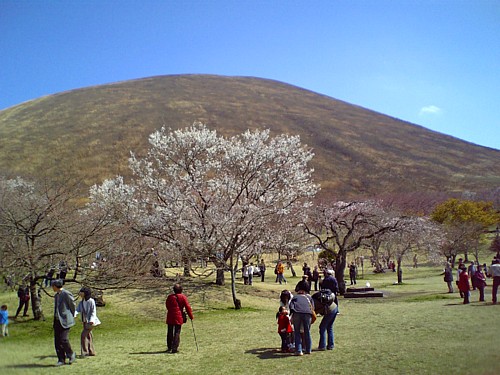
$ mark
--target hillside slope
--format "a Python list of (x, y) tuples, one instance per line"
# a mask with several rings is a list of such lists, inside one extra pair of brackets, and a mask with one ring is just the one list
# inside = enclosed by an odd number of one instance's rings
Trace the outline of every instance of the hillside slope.
[(333, 195), (340, 197), (387, 192), (482, 190), (500, 186), (500, 151), (479, 146), (406, 122), (297, 87), (275, 81), (256, 78), (201, 75), (178, 75), (154, 77), (79, 89), (45, 97), (0, 111), (0, 174), (7, 175), (26, 174), (54, 176), (68, 170), (78, 175), (89, 185), (118, 174), (128, 175), (127, 160), (130, 149), (139, 154), (146, 151), (148, 135), (162, 126), (177, 128), (189, 126), (195, 121), (200, 121), (226, 135), (233, 135), (253, 128), (269, 128), (273, 134), (283, 133), (300, 134), (303, 143), (313, 148), (316, 155), (313, 162), (316, 181), (322, 183), (322, 196)]

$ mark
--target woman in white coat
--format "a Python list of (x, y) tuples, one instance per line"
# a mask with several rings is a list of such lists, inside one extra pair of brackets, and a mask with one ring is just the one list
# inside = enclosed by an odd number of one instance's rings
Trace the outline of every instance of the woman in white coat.
[(82, 287), (79, 293), (81, 300), (77, 307), (76, 312), (81, 314), (83, 325), (83, 329), (81, 335), (81, 357), (91, 356), (95, 356), (95, 351), (93, 341), (92, 329), (101, 323), (96, 314), (96, 307), (95, 300), (91, 296), (91, 292), (90, 288)]

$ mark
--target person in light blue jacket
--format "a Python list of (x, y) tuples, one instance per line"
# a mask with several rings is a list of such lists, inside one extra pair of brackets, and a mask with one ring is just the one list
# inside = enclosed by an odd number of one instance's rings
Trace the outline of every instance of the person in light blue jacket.
[(9, 335), (8, 328), (8, 314), (7, 305), (2, 305), (0, 311), (0, 335), (4, 337)]

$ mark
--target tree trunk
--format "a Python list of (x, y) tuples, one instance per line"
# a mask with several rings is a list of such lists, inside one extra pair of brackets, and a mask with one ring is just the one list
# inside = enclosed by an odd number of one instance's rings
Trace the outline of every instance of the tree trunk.
[(225, 285), (225, 279), (224, 272), (224, 268), (218, 266), (216, 272), (216, 285), (220, 285), (221, 286)]
[(34, 320), (39, 321), (44, 321), (45, 319), (42, 308), (41, 295), (38, 294), (36, 281), (30, 281), (30, 286), (31, 304)]
[(191, 262), (189, 258), (190, 257), (184, 257), (183, 260), (183, 275), (184, 277), (188, 277), (192, 276), (190, 274)]
[(236, 273), (236, 268), (238, 267), (233, 267), (233, 259), (232, 256), (230, 262), (231, 282), (231, 287), (233, 302), (236, 310), (237, 310), (241, 309), (241, 302), (236, 296), (236, 285), (235, 287), (236, 279), (235, 275)]
[(337, 280), (339, 289), (339, 294), (343, 295), (346, 291), (346, 286), (344, 278), (344, 273), (346, 266), (346, 255), (345, 251), (339, 251), (339, 252), (336, 258), (336, 269), (335, 276)]
[(296, 277), (296, 273), (293, 267), (293, 265), (291, 261), (288, 261), (287, 264), (292, 274), (292, 277)]
[(402, 260), (403, 259), (399, 258), (397, 260), (397, 270), (398, 284), (402, 284), (403, 281), (402, 276), (402, 271), (401, 264)]

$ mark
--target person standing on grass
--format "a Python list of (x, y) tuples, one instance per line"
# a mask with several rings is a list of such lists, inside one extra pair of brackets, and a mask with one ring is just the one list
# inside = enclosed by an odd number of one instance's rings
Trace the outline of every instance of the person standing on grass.
[(244, 262), (242, 269), (242, 276), (244, 281), (244, 285), (248, 285), (249, 279), (248, 265), (245, 263)]
[(278, 313), (277, 320), (278, 328), (278, 332), (281, 338), (281, 352), (286, 353), (290, 352), (290, 335), (293, 331), (290, 321), (287, 308), (284, 306), (280, 306)]
[(448, 288), (448, 293), (452, 293), (454, 292), (453, 287), (453, 271), (449, 262), (447, 262), (443, 273), (444, 275), (444, 280), (447, 284)]
[(314, 303), (316, 313), (323, 316), (319, 326), (319, 332), (320, 336), (318, 350), (322, 351), (327, 350), (333, 350), (334, 346), (334, 332), (333, 327), (336, 317), (338, 314), (338, 305), (335, 303), (336, 295), (328, 289), (325, 289), (320, 292), (314, 293), (312, 296)]
[(79, 295), (81, 299), (76, 309), (77, 313), (81, 313), (81, 317), (83, 325), (83, 329), (81, 335), (81, 357), (92, 356), (96, 355), (93, 342), (93, 336), (92, 329), (101, 323), (96, 314), (96, 305), (95, 301), (91, 296), (91, 290), (86, 287), (80, 289)]
[(253, 283), (253, 278), (254, 268), (253, 263), (250, 263), (250, 264), (247, 269), (248, 277), (248, 285), (252, 285)]
[(352, 261), (349, 267), (350, 285), (356, 285), (356, 282), (357, 268), (354, 261)]
[(58, 359), (56, 366), (64, 365), (67, 357), (70, 365), (76, 360), (76, 354), (72, 349), (69, 339), (69, 332), (71, 327), (75, 325), (75, 320), (74, 318), (76, 310), (73, 295), (72, 293), (63, 288), (64, 280), (59, 279), (51, 281), (52, 288), (55, 293), (54, 312), (54, 323), (53, 321), (55, 347)]
[(497, 304), (497, 294), (498, 288), (500, 284), (500, 259), (495, 258), (492, 264), (489, 268), (489, 276), (493, 278), (492, 296), (492, 300), (493, 304)]
[(484, 289), (486, 285), (486, 278), (481, 265), (478, 265), (476, 271), (474, 275), (474, 282), (479, 292), (479, 302), (484, 302)]
[(261, 259), (261, 261), (259, 265), (261, 280), (261, 282), (264, 282), (265, 278), (265, 274), (266, 268), (265, 264), (264, 259)]
[(476, 267), (473, 261), (471, 261), (469, 266), (468, 267), (467, 271), (468, 271), (469, 278), (471, 282), (472, 288), (474, 290), (476, 290), (475, 279), (475, 277)]
[(28, 316), (27, 312), (28, 312), (30, 296), (30, 292), (29, 287), (24, 285), (20, 285), (18, 289), (17, 293), (19, 300), (19, 304), (18, 308), (14, 317), (14, 319), (16, 319), (23, 308), (24, 306), (23, 317), (27, 317)]
[(318, 283), (320, 278), (319, 269), (318, 271), (318, 266), (316, 265), (313, 270), (312, 274), (311, 283), (314, 282), (314, 290), (317, 291), (318, 289)]
[(469, 304), (470, 287), (469, 278), (465, 264), (462, 263), (460, 267), (461, 267), (461, 271), (459, 277), (458, 283), (458, 287), (464, 299), (463, 304)]
[[(458, 287), (460, 278), (460, 275), (463, 269), (465, 269), (465, 265), (462, 258), (459, 258), (458, 263), (457, 270), (457, 274), (456, 283), (457, 287)], [(462, 298), (464, 298), (463, 292), (458, 288), (459, 290), (460, 296)]]
[[(310, 354), (312, 349), (312, 341), (310, 329), (312, 318), (312, 312), (314, 309), (314, 302), (310, 295), (307, 295), (304, 290), (299, 290), (297, 295), (294, 296), (290, 302), (290, 311), (292, 315), (292, 320), (294, 332), (295, 350), (295, 355), (301, 356), (304, 354)], [(301, 333), (303, 333), (303, 341)]]
[(302, 280), (298, 282), (295, 288), (296, 293), (297, 292), (300, 290), (303, 290), (307, 293), (305, 294), (310, 294), (311, 289), (311, 285), (309, 281), (308, 280), (308, 275), (304, 274), (302, 277)]
[(167, 327), (167, 352), (177, 353), (180, 342), (180, 336), (182, 324), (186, 322), (184, 310), (186, 311), (190, 319), (193, 320), (194, 316), (190, 305), (186, 296), (182, 292), (182, 286), (178, 283), (173, 286), (173, 293), (168, 296), (165, 302), (167, 313), (166, 321)]
[(0, 309), (0, 335), (4, 337), (8, 336), (9, 335), (8, 328), (8, 314), (7, 305), (2, 305)]
[(277, 275), (277, 280), (281, 286), (282, 282), (284, 282), (286, 285), (287, 281), (284, 275), (284, 266), (282, 262), (280, 261), (278, 261), (278, 263), (276, 267)]

